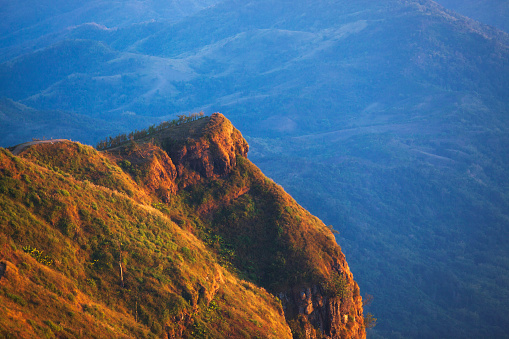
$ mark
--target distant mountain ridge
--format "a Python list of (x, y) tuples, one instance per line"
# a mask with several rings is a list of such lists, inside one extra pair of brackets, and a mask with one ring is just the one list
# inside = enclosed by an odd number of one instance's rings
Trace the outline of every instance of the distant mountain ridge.
[(486, 1), (476, 0), (461, 1), (453, 0), (440, 0), (435, 2), (437, 2), (443, 6), (473, 19), (498, 28), (506, 32), (509, 32), (509, 26), (507, 18), (509, 17), (509, 2), (502, 0), (490, 0)]
[(0, 10), (1, 23), (0, 28), (0, 49), (5, 51), (6, 47), (16, 49), (20, 51), (31, 49), (30, 45), (43, 43), (60, 39), (67, 31), (72, 30), (81, 25), (92, 24), (100, 28), (113, 28), (122, 27), (159, 20), (172, 23), (214, 4), (217, 0), (175, 1), (164, 1), (158, 0), (142, 1), (124, 1), (120, 3), (113, 1), (60, 1), (42, 0), (32, 1), (22, 0), (15, 3), (5, 2)]

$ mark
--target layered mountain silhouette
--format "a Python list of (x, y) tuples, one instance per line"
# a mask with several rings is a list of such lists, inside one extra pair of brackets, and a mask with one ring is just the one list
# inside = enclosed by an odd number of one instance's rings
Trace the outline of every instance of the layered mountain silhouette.
[[(507, 193), (508, 155), (509, 40), (506, 33), (457, 14), (431, 1), (255, 1), (206, 2), (177, 17), (167, 17), (161, 12), (138, 19), (105, 17), (90, 9), (89, 21), (76, 19), (72, 24), (40, 31), (34, 20), (1, 36), (0, 95), (11, 99), (2, 103), (22, 104), (33, 112), (60, 112), (105, 123), (99, 125), (117, 133), (189, 112), (224, 112), (243, 133), (251, 146), (250, 158), (267, 174), (282, 184), (300, 203), (340, 231), (339, 239), (362, 291), (375, 296), (370, 310), (379, 320), (371, 335), (382, 337), (503, 337), (509, 326), (504, 310), (508, 308), (507, 287), (509, 247), (505, 244), (509, 206)], [(22, 122), (8, 124), (10, 139), (0, 139), (3, 147), (26, 141)], [(93, 144), (100, 140), (92, 125), (82, 124), (91, 132), (79, 137), (70, 126), (60, 125), (70, 138)], [(2, 108), (2, 121), (15, 121), (12, 110)]]

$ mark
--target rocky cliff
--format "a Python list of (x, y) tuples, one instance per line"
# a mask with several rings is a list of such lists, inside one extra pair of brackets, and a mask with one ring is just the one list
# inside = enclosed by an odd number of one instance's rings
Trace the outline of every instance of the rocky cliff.
[[(0, 298), (5, 306), (1, 310), (0, 334), (12, 333), (19, 337), (34, 337), (42, 335), (77, 336), (143, 337), (190, 338), (252, 337), (281, 338), (364, 338), (365, 334), (359, 289), (329, 228), (296, 203), (282, 188), (263, 175), (247, 158), (248, 145), (242, 136), (222, 114), (215, 114), (209, 117), (159, 130), (146, 137), (100, 152), (77, 143), (61, 142), (30, 145), (17, 156), (3, 149), (0, 158), (1, 250)], [(86, 326), (86, 319), (97, 325)]]

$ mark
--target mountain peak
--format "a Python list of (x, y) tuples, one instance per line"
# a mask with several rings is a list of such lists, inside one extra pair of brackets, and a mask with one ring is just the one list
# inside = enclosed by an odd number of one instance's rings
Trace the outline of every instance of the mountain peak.
[(189, 171), (195, 172), (203, 178), (208, 178), (221, 176), (229, 174), (236, 164), (237, 155), (246, 157), (249, 148), (248, 144), (241, 134), (223, 114), (215, 113), (209, 118), (205, 118), (205, 123), (201, 124), (197, 121), (184, 125), (187, 129), (187, 133), (176, 136), (171, 132), (165, 137), (160, 138), (160, 142), (162, 147), (169, 155), (176, 165), (179, 177), (189, 175)]
[[(123, 157), (127, 156), (129, 161), (139, 162), (147, 157), (146, 152), (151, 153), (154, 146), (164, 150), (169, 158), (168, 164), (176, 170), (174, 176), (181, 188), (194, 184), (207, 178), (216, 178), (229, 174), (236, 165), (237, 156), (246, 157), (249, 148), (248, 144), (241, 134), (223, 114), (215, 113), (208, 117), (202, 116), (196, 120), (192, 120), (196, 115), (189, 117), (181, 116), (178, 122), (169, 124), (163, 123), (163, 128), (155, 127), (150, 127), (144, 136), (131, 142), (125, 142), (121, 145), (107, 150), (108, 153)], [(122, 139), (127, 140), (127, 136)]]

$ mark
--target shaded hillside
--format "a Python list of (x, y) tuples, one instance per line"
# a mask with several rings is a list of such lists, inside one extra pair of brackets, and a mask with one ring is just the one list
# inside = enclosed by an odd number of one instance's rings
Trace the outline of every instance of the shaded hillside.
[[(361, 118), (366, 108), (375, 103), (386, 119), (408, 119), (407, 114), (432, 97), (438, 103), (452, 92), (480, 96), (483, 105), (495, 110), (502, 110), (509, 86), (507, 79), (507, 35), (462, 18), (430, 1), (393, 1), (344, 3), (340, 1), (314, 3), (294, 2), (292, 6), (260, 0), (248, 2), (226, 1), (173, 24), (162, 20), (157, 27), (149, 23), (98, 32), (93, 26), (67, 30), (58, 40), (37, 51), (14, 58), (0, 65), (3, 82), (0, 93), (38, 109), (62, 109), (90, 115), (100, 115), (112, 119), (127, 111), (143, 116), (166, 115), (208, 108), (230, 112), (233, 121), (251, 136), (266, 136), (279, 133), (304, 134), (327, 131)], [(33, 68), (33, 60), (38, 60), (41, 65), (56, 65), (55, 68)], [(431, 114), (436, 107), (421, 110), (419, 114)], [(83, 65), (79, 62), (87, 55), (90, 63)]]
[[(0, 122), (3, 132), (0, 138), (0, 145), (5, 147), (34, 139), (52, 139), (65, 138), (71, 136), (75, 140), (92, 143), (105, 135), (113, 133), (119, 133), (122, 129), (123, 123), (116, 124), (100, 119), (95, 119), (88, 116), (57, 110), (51, 111), (37, 110), (14, 101), (10, 99), (0, 98)], [(125, 124), (133, 124), (133, 119), (126, 118)]]
[[(247, 144), (239, 132), (220, 114), (215, 115), (166, 130), (160, 135), (103, 152), (99, 152), (88, 146), (66, 141), (31, 145), (15, 157), (6, 149), (0, 149), (0, 240), (1, 244), (0, 275), (0, 334), (7, 337), (75, 337), (256, 338), (320, 338), (365, 338), (361, 297), (344, 257), (329, 228), (302, 208), (279, 186), (268, 179), (246, 158)], [(182, 139), (182, 128), (193, 134)]]
[(163, 1), (159, 0), (139, 1), (124, 1), (120, 3), (113, 1), (81, 1), (71, 0), (67, 1), (53, 0), (21, 0), (14, 3), (3, 3), (0, 9), (0, 59), (4, 60), (45, 46), (61, 39), (71, 29), (90, 28), (99, 32), (106, 30), (110, 27), (124, 27), (163, 19), (169, 22), (176, 22), (202, 9), (214, 4), (216, 0), (178, 1)]
[(438, 3), (447, 8), (461, 14), (488, 25), (496, 27), (506, 32), (509, 32), (509, 24), (507, 19), (509, 16), (509, 2), (502, 0), (470, 0), (466, 1), (450, 0), (439, 0)]
[[(392, 132), (352, 135), (342, 141), (343, 148), (333, 150), (317, 147), (308, 140), (291, 140), (295, 152), (289, 155), (287, 143), (276, 140), (269, 142), (249, 139), (254, 151), (262, 147), (262, 153), (251, 155), (269, 176), (277, 179), (304, 206), (328, 223), (332, 223), (340, 233), (338, 237), (362, 291), (374, 295), (375, 299), (369, 310), (378, 316), (378, 324), (372, 334), (387, 338), (402, 337), (426, 338), (433, 332), (439, 337), (505, 337), (509, 322), (504, 311), (509, 305), (507, 280), (509, 276), (507, 261), (509, 249), (505, 240), (509, 235), (507, 226), (509, 203), (507, 176), (509, 169), (507, 149), (509, 145), (506, 131), (469, 134), (471, 138), (465, 146), (443, 140), (435, 142), (434, 147), (425, 148), (416, 137), (406, 134), (406, 139)], [(308, 154), (314, 154), (324, 159), (318, 163)], [(295, 176), (289, 177), (286, 168), (294, 168)], [(312, 193), (308, 187), (312, 181), (314, 187)], [(420, 326), (409, 326), (416, 321)]]

